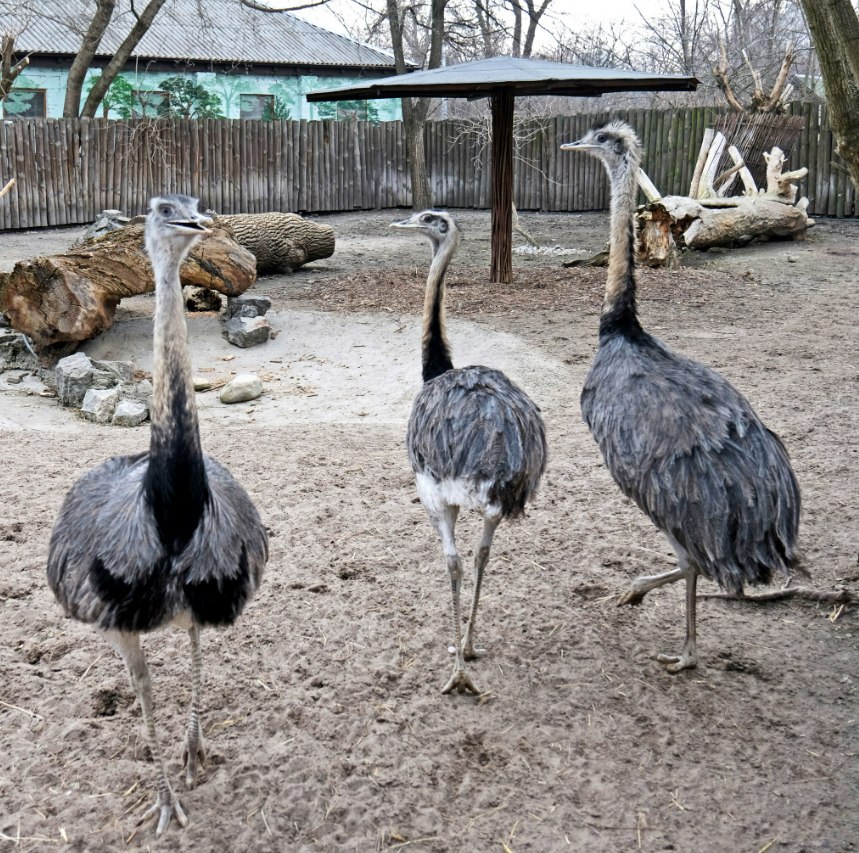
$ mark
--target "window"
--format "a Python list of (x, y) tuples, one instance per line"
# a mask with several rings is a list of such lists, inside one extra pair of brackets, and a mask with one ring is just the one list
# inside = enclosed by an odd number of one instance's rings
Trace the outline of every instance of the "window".
[(133, 103), (131, 109), (131, 118), (155, 117), (159, 116), (169, 101), (169, 96), (166, 92), (154, 90), (133, 90)]
[(273, 95), (253, 94), (240, 94), (240, 117), (243, 119), (251, 119), (267, 121), (271, 121), (274, 116), (275, 104), (275, 99)]
[(3, 105), (3, 112), (4, 118), (46, 118), (46, 90), (30, 88), (13, 88)]

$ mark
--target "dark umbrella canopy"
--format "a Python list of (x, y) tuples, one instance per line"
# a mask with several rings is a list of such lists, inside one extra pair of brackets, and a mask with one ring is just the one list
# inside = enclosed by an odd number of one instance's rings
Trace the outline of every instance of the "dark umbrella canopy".
[(695, 91), (699, 82), (695, 77), (655, 74), (500, 56), (493, 58), (374, 80), (359, 86), (352, 85), (307, 94), (307, 100), (312, 102), (407, 97), (490, 98), (492, 109), (493, 176), (492, 181), (492, 282), (512, 282), (513, 109), (515, 96), (549, 95), (585, 97), (597, 97), (605, 93), (627, 91)]

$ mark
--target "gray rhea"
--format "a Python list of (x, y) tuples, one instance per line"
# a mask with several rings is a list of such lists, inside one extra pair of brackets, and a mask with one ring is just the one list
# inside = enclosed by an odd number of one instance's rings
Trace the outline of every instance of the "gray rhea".
[(185, 255), (202, 234), (209, 233), (210, 219), (198, 213), (196, 199), (176, 195), (152, 199), (144, 236), (156, 280), (152, 420), (149, 452), (113, 458), (84, 475), (68, 492), (52, 533), (47, 571), (49, 585), (69, 616), (94, 626), (123, 658), (141, 706), (158, 777), (158, 799), (140, 821), (158, 816), (156, 836), (162, 833), (174, 815), (182, 826), (188, 822), (167, 777), (155, 727), (150, 679), (139, 634), (175, 624), (189, 630), (192, 664), (192, 700), (183, 757), (188, 788), (196, 785), (198, 764), (206, 761), (199, 719), (201, 678), (200, 628), (232, 624), (257, 589), (268, 557), (267, 535), (256, 508), (244, 490), (223, 466), (202, 453), (199, 432), (179, 271)]
[[(538, 406), (500, 371), (480, 366), (453, 369), (445, 328), (445, 272), (459, 244), (460, 231), (454, 219), (445, 212), (429, 210), (390, 227), (415, 230), (429, 238), (434, 255), (426, 287), (423, 322), (422, 355), (424, 385), (414, 402), (407, 433), (407, 448), (421, 500), (443, 546), (452, 595), (454, 673), (441, 692), (478, 692), (466, 669), (465, 660), (477, 657), (482, 650), (474, 648), (475, 626), (482, 580), (495, 530), (503, 519), (519, 516), (536, 491), (545, 468), (547, 452), (544, 427)], [(455, 540), (455, 527), (460, 509), (474, 510), (484, 518), (482, 537), (475, 554), (473, 598), (466, 633), (462, 638), (460, 599), (463, 571)]]
[(666, 573), (637, 578), (619, 604), (638, 604), (651, 589), (682, 579), (686, 581), (686, 641), (680, 654), (655, 656), (671, 673), (696, 666), (696, 582), (699, 574), (716, 581), (730, 593), (742, 595), (745, 584), (769, 583), (775, 574), (804, 573), (796, 543), (801, 507), (800, 492), (782, 441), (763, 424), (746, 399), (729, 382), (709, 368), (676, 353), (642, 329), (637, 316), (635, 296), (635, 235), (634, 216), (641, 148), (631, 127), (616, 121), (589, 133), (582, 139), (561, 148), (586, 151), (603, 161), (611, 182), (611, 241), (606, 293), (599, 326), (599, 348), (580, 395), (583, 418), (600, 447), (606, 466), (623, 492), (665, 533), (677, 556), (679, 567)]

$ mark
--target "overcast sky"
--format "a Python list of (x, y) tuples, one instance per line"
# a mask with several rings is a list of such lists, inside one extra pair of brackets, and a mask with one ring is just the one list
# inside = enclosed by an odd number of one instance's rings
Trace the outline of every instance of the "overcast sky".
[[(598, 0), (598, 2), (583, 2), (583, 0), (553, 0), (546, 14), (552, 13), (555, 18), (562, 16), (568, 25), (585, 24), (618, 21), (624, 19), (634, 22), (640, 21), (636, 6), (646, 13), (661, 9), (665, 0)], [(331, 0), (328, 5), (298, 12), (296, 14), (316, 25), (341, 33), (345, 32), (337, 17), (339, 15), (348, 20), (358, 16), (359, 10), (351, 0)], [(269, 0), (271, 6), (287, 7), (294, 4), (286, 0)], [(544, 19), (546, 28), (552, 28), (552, 21)], [(538, 38), (538, 43), (543, 40)]]

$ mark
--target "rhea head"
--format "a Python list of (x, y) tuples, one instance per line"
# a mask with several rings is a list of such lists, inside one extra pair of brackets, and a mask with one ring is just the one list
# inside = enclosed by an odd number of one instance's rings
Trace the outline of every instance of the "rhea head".
[(167, 250), (172, 255), (179, 254), (183, 256), (200, 237), (211, 233), (213, 222), (211, 218), (198, 212), (198, 199), (180, 194), (151, 198), (145, 229), (145, 239), (147, 251), (152, 256), (154, 252)]
[(437, 254), (441, 246), (448, 246), (455, 250), (458, 245), (460, 236), (460, 228), (452, 216), (446, 212), (434, 210), (427, 210), (412, 215), (409, 219), (399, 222), (391, 223), (390, 227), (396, 229), (414, 229), (428, 238), (433, 248), (433, 253)]
[(591, 129), (581, 140), (561, 145), (562, 150), (584, 151), (602, 160), (610, 174), (615, 174), (625, 166), (631, 165), (638, 166), (641, 158), (641, 145), (633, 129), (624, 122), (615, 121), (598, 128)]

